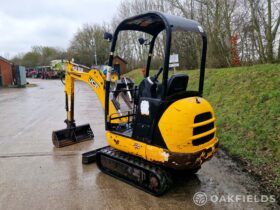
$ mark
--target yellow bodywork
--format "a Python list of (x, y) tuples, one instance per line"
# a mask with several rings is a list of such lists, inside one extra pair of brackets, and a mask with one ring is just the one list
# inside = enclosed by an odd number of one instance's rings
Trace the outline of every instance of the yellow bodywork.
[[(187, 152), (190, 153), (199, 151), (213, 145), (217, 142), (216, 134), (213, 139), (205, 143), (198, 146), (193, 146), (192, 142), (199, 138), (215, 133), (216, 129), (215, 125), (213, 129), (198, 135), (193, 136), (193, 128), (196, 127), (208, 124), (215, 121), (214, 113), (212, 108), (210, 104), (204, 99), (200, 97), (190, 97), (188, 98), (182, 99), (175, 102), (165, 111), (161, 118), (159, 122), (159, 127), (160, 131), (169, 150), (173, 152), (179, 152), (183, 153)], [(210, 112), (213, 117), (209, 120), (194, 124), (194, 120), (196, 116), (206, 112)]]
[(164, 149), (147, 144), (134, 139), (119, 135), (109, 131), (107, 131), (106, 135), (108, 143), (108, 144), (117, 149), (133, 155), (138, 156), (144, 159), (151, 161), (159, 162), (163, 162), (167, 161), (166, 153)]
[[(109, 131), (106, 133), (108, 144), (117, 149), (133, 155), (139, 156), (149, 161), (161, 163), (168, 162), (170, 154), (187, 154), (185, 155), (199, 154), (197, 158), (199, 162), (198, 165), (202, 164), (202, 162), (212, 157), (215, 152), (218, 141), (216, 134), (216, 126), (211, 130), (201, 134), (193, 136), (193, 128), (199, 126), (205, 125), (215, 121), (214, 113), (210, 104), (204, 99), (200, 97), (189, 97), (176, 101), (166, 109), (159, 121), (159, 128), (162, 136), (167, 147), (167, 150), (162, 148), (147, 144), (131, 138), (129, 138)], [(197, 146), (193, 146), (192, 141), (208, 135), (212, 133), (215, 134), (211, 140), (203, 144)], [(194, 124), (195, 117), (199, 114), (209, 112), (212, 114), (212, 118), (203, 122)]]

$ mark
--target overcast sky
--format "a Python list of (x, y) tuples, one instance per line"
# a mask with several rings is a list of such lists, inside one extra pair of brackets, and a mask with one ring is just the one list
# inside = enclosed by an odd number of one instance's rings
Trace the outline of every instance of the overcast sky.
[(117, 13), (117, 7), (121, 0), (1, 0), (0, 9), (0, 56), (5, 56), (11, 58), (19, 53), (26, 52), (30, 50), (32, 46), (38, 45), (60, 47), (66, 49), (75, 32), (86, 23), (97, 23), (110, 22), (113, 17), (113, 15)]

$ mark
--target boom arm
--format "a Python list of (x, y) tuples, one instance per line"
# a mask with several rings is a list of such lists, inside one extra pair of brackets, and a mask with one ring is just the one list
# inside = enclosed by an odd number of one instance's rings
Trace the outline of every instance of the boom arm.
[[(94, 69), (89, 71), (88, 73), (84, 72), (76, 71), (71, 63), (67, 63), (66, 65), (65, 84), (66, 106), (67, 116), (66, 122), (67, 126), (67, 128), (75, 127), (74, 112), (74, 79), (79, 80), (87, 83), (93, 90), (96, 94), (104, 110), (105, 106), (105, 84), (104, 75), (100, 72), (99, 71)], [(110, 111), (109, 115), (119, 113), (112, 100), (113, 99), (109, 99), (109, 109)], [(121, 119), (116, 119), (115, 122), (118, 123), (125, 122), (125, 118), (119, 118)]]

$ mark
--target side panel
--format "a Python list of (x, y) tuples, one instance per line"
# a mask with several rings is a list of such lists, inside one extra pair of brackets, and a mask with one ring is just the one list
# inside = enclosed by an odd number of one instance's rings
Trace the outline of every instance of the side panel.
[(133, 138), (138, 139), (141, 141), (145, 142), (150, 144), (152, 141), (153, 135), (155, 128), (157, 125), (159, 108), (162, 102), (158, 99), (146, 98), (142, 97), (139, 102), (139, 107), (137, 111), (136, 116), (135, 124), (133, 130)]
[(122, 136), (112, 133), (108, 131), (106, 134), (108, 144), (114, 148), (133, 155), (138, 156), (144, 159), (146, 159), (146, 144), (135, 140), (133, 139)]
[(117, 149), (122, 151), (142, 158), (153, 162), (162, 163), (168, 161), (168, 154), (164, 149), (154, 146), (129, 138), (112, 133), (108, 131), (106, 134), (107, 140), (109, 145)]
[(133, 133), (132, 137), (142, 142), (143, 142), (156, 146), (163, 148), (167, 148), (159, 130), (158, 123), (162, 113), (166, 108), (167, 104), (163, 103), (160, 99), (141, 97), (136, 115), (136, 119), (134, 122)]

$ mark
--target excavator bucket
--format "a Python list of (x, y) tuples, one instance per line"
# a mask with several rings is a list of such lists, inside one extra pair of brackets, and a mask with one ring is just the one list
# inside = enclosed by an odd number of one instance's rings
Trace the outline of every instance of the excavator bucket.
[(52, 135), (52, 139), (54, 146), (59, 148), (62, 147), (67, 146), (85, 141), (93, 139), (94, 135), (89, 124), (85, 124), (85, 125), (78, 126), (71, 128), (62, 129), (62, 130), (53, 131)]

